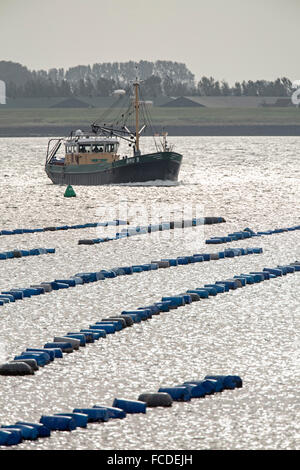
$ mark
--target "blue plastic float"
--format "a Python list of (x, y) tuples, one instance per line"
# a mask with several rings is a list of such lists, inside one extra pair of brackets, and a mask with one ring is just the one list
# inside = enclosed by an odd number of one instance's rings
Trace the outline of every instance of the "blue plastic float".
[(121, 409), (127, 413), (131, 414), (134, 413), (146, 413), (146, 407), (147, 407), (145, 403), (140, 401), (136, 401), (123, 399), (115, 398), (113, 402), (112, 407)]
[(28, 425), (20, 424), (18, 424), (13, 425), (1, 425), (1, 427), (0, 431), (5, 430), (9, 431), (13, 428), (14, 429), (20, 430), (22, 439), (27, 440), (35, 440), (37, 439), (39, 434), (36, 428), (33, 427)]
[(75, 429), (76, 429), (76, 423), (74, 418), (70, 416), (64, 416), (66, 415), (61, 416), (55, 415), (43, 415), (40, 419), (40, 423), (45, 425), (47, 427), (52, 431), (71, 431)]
[(87, 415), (88, 417), (88, 422), (105, 422), (109, 420), (109, 413), (107, 409), (103, 408), (75, 408), (74, 410), (73, 408), (73, 413), (82, 413)]

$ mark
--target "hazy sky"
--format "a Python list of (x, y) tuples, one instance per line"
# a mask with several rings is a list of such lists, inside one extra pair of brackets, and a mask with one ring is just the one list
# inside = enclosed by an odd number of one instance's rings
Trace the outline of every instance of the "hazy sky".
[(300, 0), (112, 0), (0, 0), (0, 60), (9, 60), (21, 63), (31, 69), (67, 68), (74, 65), (133, 60), (170, 60), (186, 63), (198, 80), (202, 75), (213, 76), (217, 79), (225, 79), (232, 83), (236, 80), (265, 78), (269, 80), (287, 75), (292, 80), (300, 79), (299, 44)]

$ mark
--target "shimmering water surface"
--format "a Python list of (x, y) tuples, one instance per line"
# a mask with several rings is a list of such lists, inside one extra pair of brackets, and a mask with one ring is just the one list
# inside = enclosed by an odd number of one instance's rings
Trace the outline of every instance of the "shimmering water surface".
[[(220, 216), (226, 218), (226, 224), (193, 228), (140, 236), (93, 246), (77, 245), (78, 239), (99, 237), (95, 228), (0, 237), (0, 251), (40, 247), (56, 247), (56, 254), (0, 261), (0, 290), (29, 285), (82, 272), (142, 263), (157, 259), (203, 252), (215, 252), (230, 246), (262, 246), (265, 253), (125, 276), (63, 290), (0, 307), (0, 363), (11, 359), (27, 347), (39, 347), (56, 336), (81, 329), (109, 315), (159, 301), (162, 295), (170, 295), (238, 274), (299, 260), (299, 231), (241, 241), (215, 247), (205, 245), (204, 239), (249, 227), (256, 231), (299, 224), (299, 138), (273, 137), (178, 137), (169, 140), (184, 157), (178, 185), (147, 184), (98, 187), (75, 187), (77, 198), (63, 198), (64, 188), (53, 185), (44, 172), (44, 160), (47, 138), (0, 139), (1, 229), (30, 228), (100, 221), (102, 209), (123, 203), (138, 204), (145, 210), (163, 203), (203, 208), (203, 216)], [(300, 446), (297, 435), (299, 375), (299, 272), (214, 297), (161, 315), (77, 351), (27, 377), (1, 377), (0, 424), (11, 424), (18, 420), (38, 421), (41, 415), (100, 404), (111, 405), (114, 397), (136, 399), (141, 392), (156, 391), (160, 386), (175, 385), (187, 380), (203, 378), (207, 373), (240, 375), (244, 382), (243, 388), (184, 403), (176, 403), (169, 409), (148, 409), (147, 415), (132, 415), (125, 419), (90, 425), (70, 433), (54, 432), (49, 439), (23, 442), (17, 449), (294, 449)], [(134, 226), (142, 220), (133, 211), (127, 216)], [(146, 150), (151, 150), (152, 140), (146, 137), (142, 142)]]

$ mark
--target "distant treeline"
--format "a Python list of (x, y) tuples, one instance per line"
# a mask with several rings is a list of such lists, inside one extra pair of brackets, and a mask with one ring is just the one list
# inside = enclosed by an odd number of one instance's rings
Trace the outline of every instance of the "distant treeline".
[(53, 68), (47, 71), (43, 70), (31, 71), (21, 64), (7, 61), (0, 61), (0, 80), (5, 81), (7, 89), (7, 96), (11, 98), (19, 98), (24, 97), (29, 98), (83, 96), (110, 96), (114, 90), (121, 88), (130, 93), (132, 83), (137, 76), (142, 81), (143, 98), (154, 98), (161, 96), (290, 96), (292, 92), (292, 82), (285, 77), (271, 81), (263, 80), (237, 82), (231, 87), (225, 80), (219, 81), (211, 77), (202, 77), (196, 84), (195, 77), (185, 64), (171, 61), (159, 61), (153, 62), (145, 61), (135, 62), (131, 61), (122, 63), (97, 63), (91, 66), (79, 65), (66, 70)]

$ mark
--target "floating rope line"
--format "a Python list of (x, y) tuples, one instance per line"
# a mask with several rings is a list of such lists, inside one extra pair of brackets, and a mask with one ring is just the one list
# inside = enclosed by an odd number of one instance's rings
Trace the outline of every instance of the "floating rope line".
[(197, 218), (189, 220), (175, 221), (167, 222), (163, 222), (160, 224), (151, 224), (147, 226), (128, 227), (120, 232), (116, 233), (114, 237), (104, 237), (92, 239), (83, 239), (78, 241), (78, 245), (92, 245), (110, 241), (117, 240), (133, 236), (145, 234), (155, 232), (161, 231), (172, 230), (176, 228), (188, 228), (197, 226), (202, 225), (209, 225), (221, 223), (226, 223), (225, 219), (222, 217), (204, 217), (202, 218)]
[(69, 278), (62, 279), (58, 278), (53, 281), (36, 284), (26, 288), (15, 288), (1, 292), (0, 306), (6, 303), (12, 302), (33, 296), (45, 294), (50, 292), (77, 286), (86, 283), (94, 282), (110, 278), (114, 278), (120, 275), (130, 275), (134, 273), (140, 273), (145, 271), (156, 270), (160, 268), (166, 268), (175, 267), (188, 264), (234, 257), (253, 254), (259, 254), (263, 252), (262, 248), (258, 247), (252, 248), (237, 248), (217, 253), (204, 253), (187, 256), (182, 256), (175, 258), (168, 258), (158, 261), (152, 261), (149, 263), (137, 265), (119, 267), (108, 270), (102, 270), (94, 272), (83, 272), (77, 273)]
[(139, 307), (135, 309), (123, 310), (119, 315), (115, 315), (90, 324), (87, 328), (77, 331), (69, 332), (62, 336), (58, 336), (54, 337), (52, 342), (45, 343), (43, 347), (29, 348), (17, 355), (12, 362), (0, 365), (0, 375), (32, 375), (37, 368), (48, 364), (58, 358), (62, 358), (64, 353), (71, 353), (76, 350), (107, 336), (121, 331), (125, 328), (133, 326), (134, 323), (140, 323), (149, 319), (163, 312), (167, 312), (203, 299), (207, 299), (213, 296), (241, 288), (275, 278), (300, 271), (300, 262), (295, 262), (288, 265), (280, 266), (273, 268), (265, 268), (261, 271), (253, 271), (247, 274), (243, 273), (227, 279), (217, 281), (213, 284), (206, 284), (202, 287), (193, 288), (177, 295), (163, 296), (161, 300), (150, 305)]
[(109, 226), (128, 225), (128, 221), (120, 220), (115, 220), (113, 221), (97, 222), (82, 224), (73, 225), (69, 226), (69, 225), (56, 226), (40, 228), (36, 228), (32, 229), (24, 228), (9, 230), (0, 230), (0, 236), (22, 234), (35, 233), (51, 231), (61, 231), (73, 229), (80, 229), (91, 228), (99, 226)]
[(20, 249), (22, 250), (17, 249), (0, 253), (0, 260), (2, 260), (18, 258), (31, 256), (44, 254), (55, 253), (55, 249), (53, 248), (48, 249), (44, 248), (34, 248), (36, 249), (24, 250)]
[(245, 228), (243, 231), (230, 233), (226, 236), (213, 237), (205, 241), (206, 244), (218, 244), (227, 243), (248, 238), (264, 236), (265, 235), (270, 235), (298, 230), (300, 230), (300, 225), (286, 228), (275, 229), (267, 231), (261, 231), (255, 232), (249, 228)]
[(116, 398), (114, 399), (111, 407), (103, 405), (95, 405), (90, 408), (75, 408), (71, 411), (56, 413), (52, 415), (42, 415), (38, 423), (27, 421), (18, 421), (12, 425), (2, 425), (0, 429), (0, 446), (12, 446), (17, 445), (26, 440), (36, 440), (40, 438), (50, 437), (52, 431), (67, 431), (71, 432), (77, 428), (87, 428), (89, 423), (103, 423), (107, 422), (111, 419), (122, 419), (126, 418), (127, 414), (133, 414), (137, 413), (146, 414), (147, 407), (170, 407), (174, 401), (186, 402), (196, 398), (200, 398), (227, 390), (232, 390), (236, 388), (241, 388), (243, 384), (241, 377), (234, 375), (207, 375), (203, 380), (192, 380), (180, 385), (176, 387), (167, 387), (161, 388), (155, 393), (143, 393), (139, 395), (138, 400), (132, 400)]

